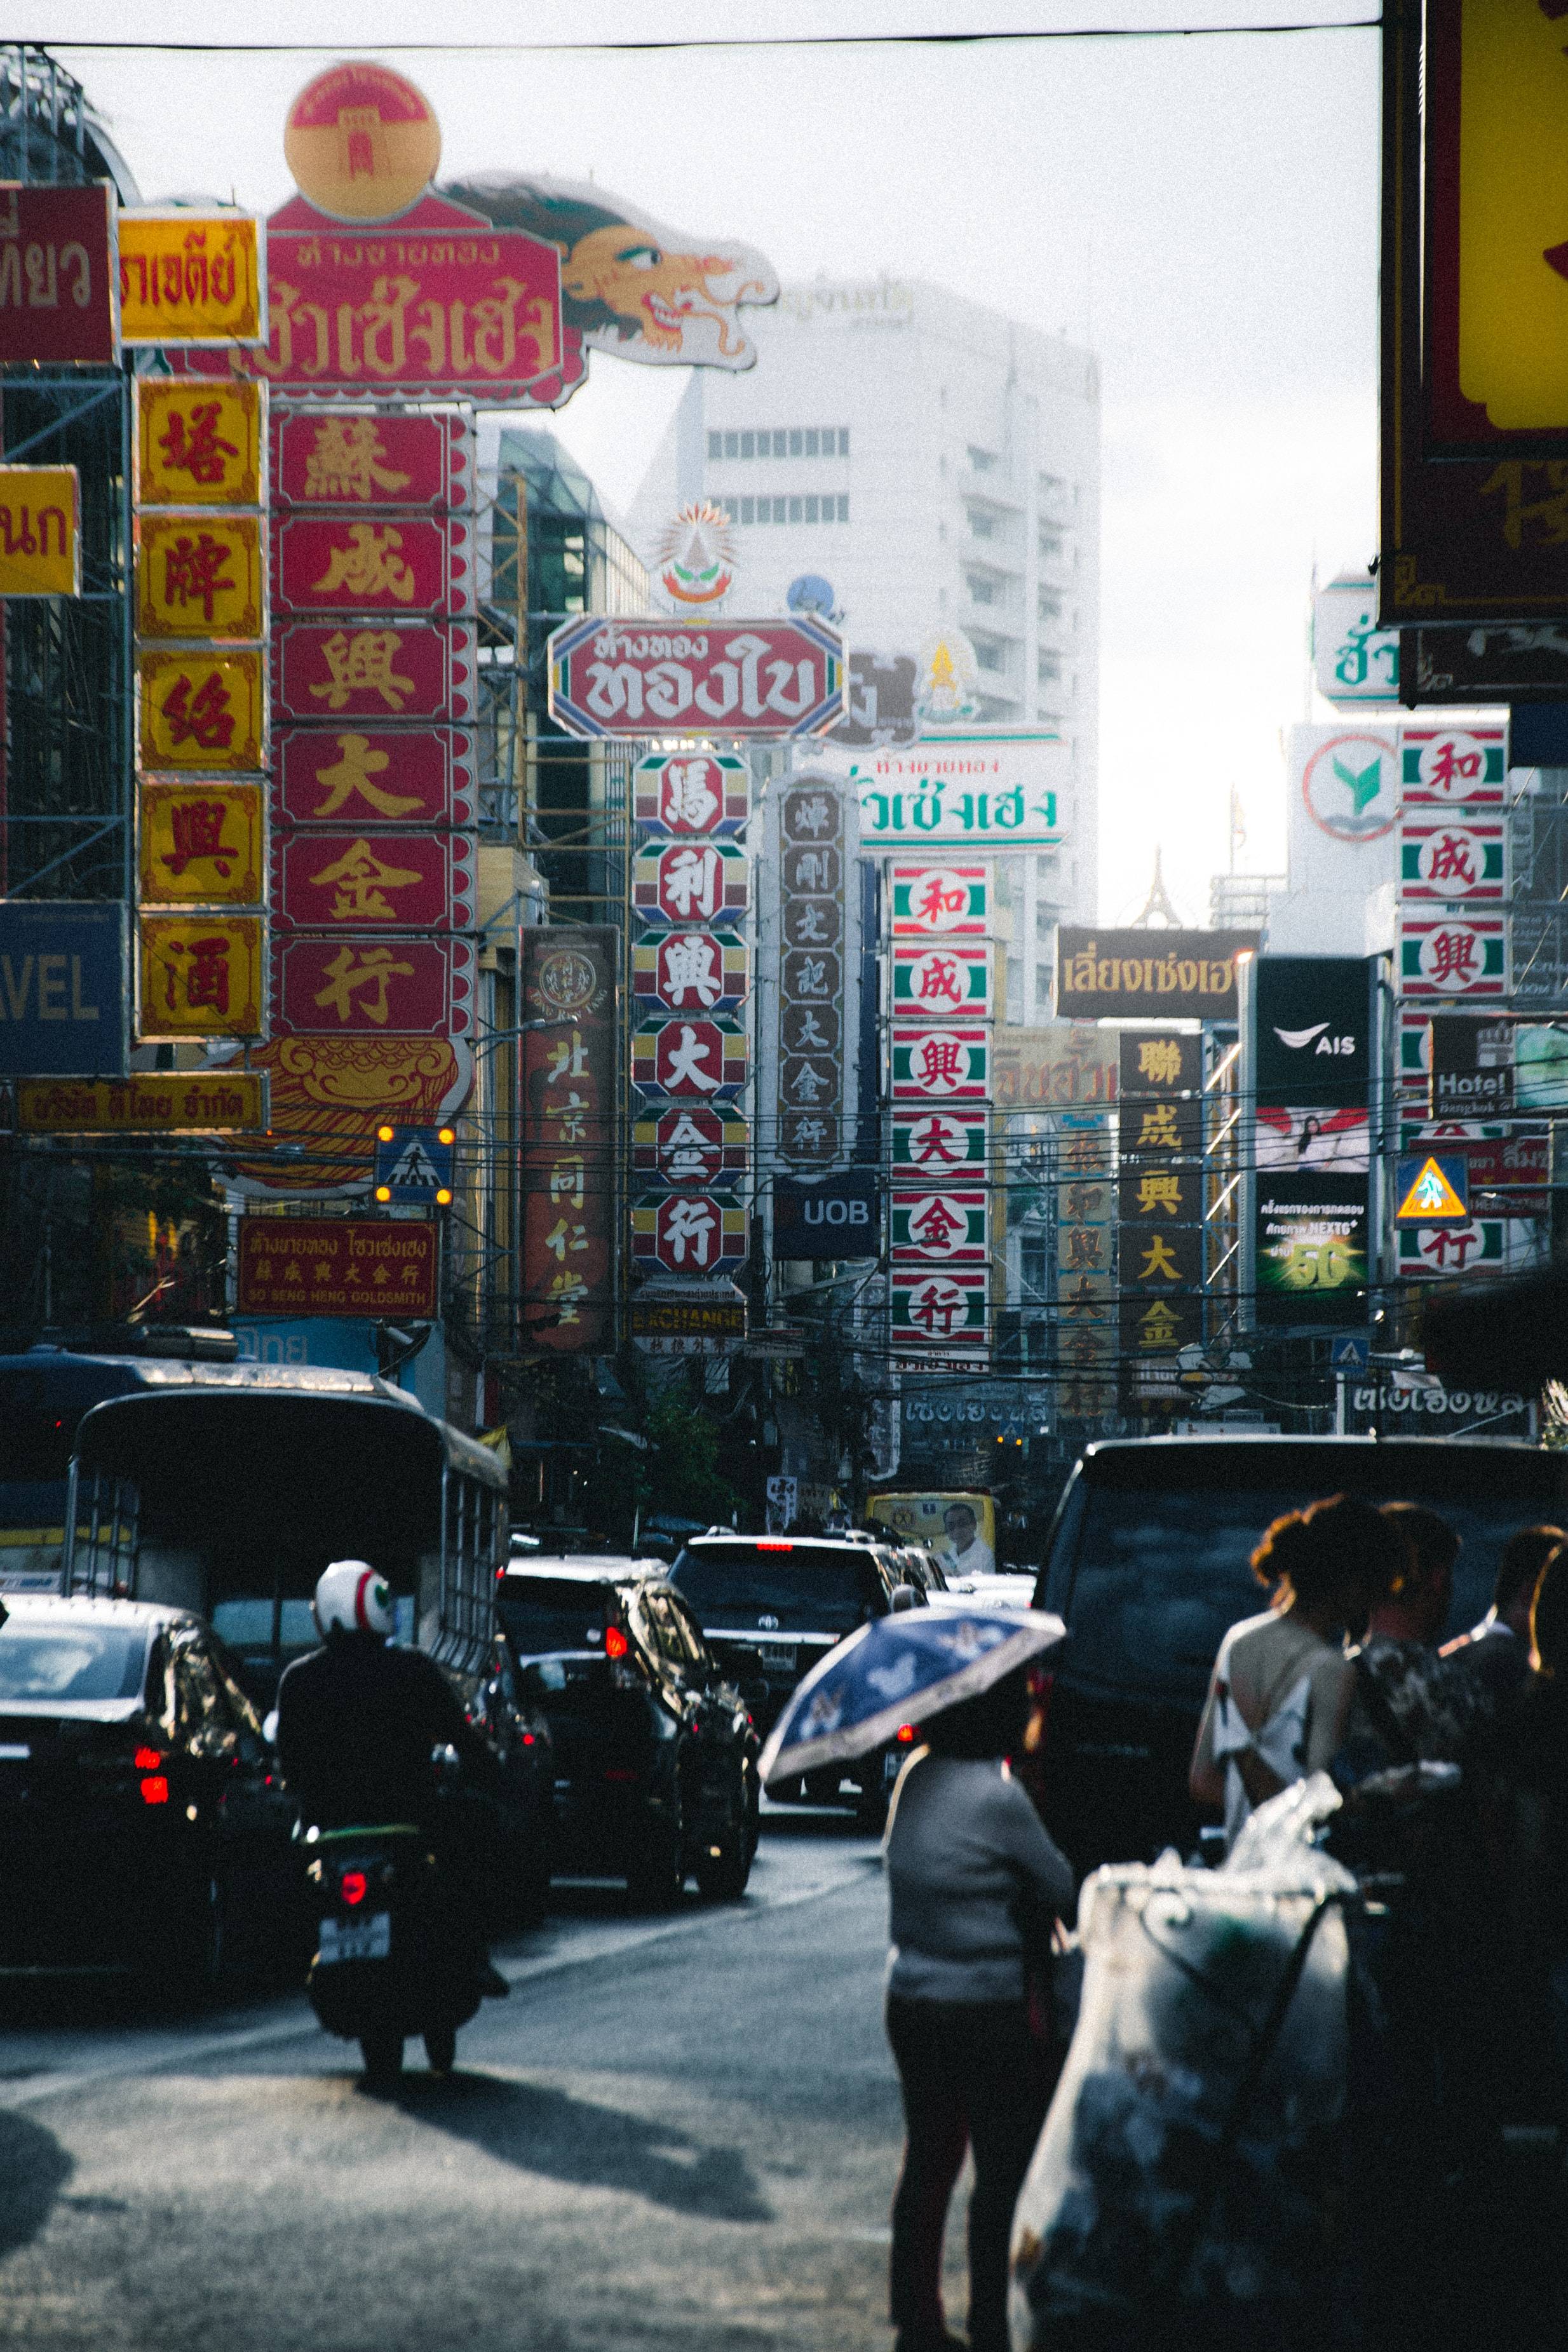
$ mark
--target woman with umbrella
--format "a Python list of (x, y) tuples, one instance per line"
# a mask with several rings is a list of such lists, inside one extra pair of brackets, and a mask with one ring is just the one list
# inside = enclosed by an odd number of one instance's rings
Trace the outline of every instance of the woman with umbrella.
[(973, 2148), (976, 2179), (969, 2212), (971, 2352), (1007, 2352), (1007, 2254), (1013, 2211), (1052, 2087), (1046, 2050), (1031, 2030), (1027, 1963), (1074, 1906), (1073, 1874), (1005, 1762), (1021, 1746), (1029, 1710), (1029, 1664), (1063, 1637), (1060, 1622), (1037, 1612), (973, 1610), (962, 1614), (920, 1610), (880, 1620), (843, 1643), (802, 1684), (761, 1759), (764, 1782), (871, 1752), (911, 1722), (921, 1734), (895, 1790), (885, 1847), (892, 1914), (886, 2021), (903, 2095), (907, 2142), (891, 2217), (890, 2298), (897, 2352), (939, 2352), (958, 2343), (946, 2330), (940, 2288), (947, 2208), (967, 2147)]

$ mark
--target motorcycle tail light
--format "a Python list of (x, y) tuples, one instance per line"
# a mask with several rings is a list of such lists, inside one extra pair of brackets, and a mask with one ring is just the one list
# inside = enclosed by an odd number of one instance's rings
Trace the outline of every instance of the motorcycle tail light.
[(613, 1661), (624, 1658), (628, 1654), (629, 1645), (627, 1636), (619, 1626), (612, 1625), (606, 1629), (605, 1635), (605, 1654)]
[(339, 1893), (343, 1902), (351, 1907), (356, 1906), (364, 1901), (367, 1892), (367, 1880), (365, 1872), (356, 1869), (343, 1871), (339, 1879)]
[(140, 1783), (141, 1797), (144, 1804), (153, 1806), (168, 1804), (170, 1799), (169, 1783), (165, 1776), (160, 1774), (143, 1778)]
[(136, 1749), (132, 1759), (135, 1769), (140, 1772), (156, 1772), (163, 1760), (163, 1752), (155, 1748), (143, 1746)]
[(905, 1724), (899, 1727), (896, 1734), (896, 1743), (902, 1745), (913, 1745), (917, 1737), (916, 1727), (912, 1725)]

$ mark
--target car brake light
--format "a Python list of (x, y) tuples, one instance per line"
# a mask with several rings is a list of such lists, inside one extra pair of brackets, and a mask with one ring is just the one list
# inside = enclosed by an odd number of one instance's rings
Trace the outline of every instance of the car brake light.
[(789, 1541), (779, 1541), (759, 1540), (757, 1549), (764, 1551), (791, 1552), (795, 1549), (794, 1544)]
[(618, 1660), (627, 1655), (629, 1648), (627, 1635), (617, 1626), (612, 1625), (605, 1630), (604, 1640), (605, 1655), (612, 1660)]
[(634, 1782), (638, 1778), (634, 1769), (611, 1767), (605, 1769), (604, 1778), (607, 1782), (625, 1783)]
[(163, 1753), (155, 1748), (144, 1746), (137, 1748), (133, 1757), (134, 1769), (140, 1772), (155, 1772), (163, 1761)]
[(161, 1774), (142, 1779), (139, 1785), (142, 1802), (150, 1806), (168, 1804), (170, 1795), (168, 1779)]
[(527, 1746), (535, 1744), (536, 1736), (531, 1732), (524, 1731), (521, 1736), (521, 1744)]
[(917, 1738), (916, 1727), (907, 1724), (900, 1727), (896, 1734), (897, 1744), (912, 1745)]
[(356, 1906), (364, 1900), (367, 1891), (366, 1874), (362, 1870), (353, 1869), (342, 1873), (339, 1881), (339, 1892), (343, 1902), (351, 1907)]

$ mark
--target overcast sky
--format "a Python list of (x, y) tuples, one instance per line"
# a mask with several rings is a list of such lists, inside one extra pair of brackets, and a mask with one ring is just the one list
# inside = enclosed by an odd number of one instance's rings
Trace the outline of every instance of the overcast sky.
[[(1282, 728), (1310, 713), (1307, 673), (1308, 583), (1374, 552), (1378, 37), (1366, 28), (1255, 37), (617, 54), (399, 52), (390, 42), (622, 39), (879, 33), (1100, 26), (1163, 26), (1363, 17), (1356, 0), (1233, 6), (1131, 0), (1121, 10), (1057, 0), (933, 0), (924, 12), (889, 0), (575, 0), (431, 5), (251, 0), (245, 9), (147, 0), (58, 0), (39, 10), (40, 29), (107, 118), (146, 198), (205, 189), (268, 210), (291, 193), (281, 149), (282, 117), (297, 88), (334, 56), (374, 56), (409, 74), (431, 97), (444, 130), (443, 172), (524, 167), (598, 181), (675, 226), (745, 239), (764, 249), (784, 280), (890, 272), (934, 279), (1041, 329), (1089, 341), (1102, 359), (1105, 443), (1100, 798), (1102, 920), (1134, 913), (1162, 842), (1168, 884), (1187, 921), (1206, 920), (1208, 879), (1226, 864), (1229, 790), (1239, 788), (1248, 831), (1244, 868), (1283, 870)], [(628, 501), (685, 379), (594, 354), (591, 383), (556, 417), (556, 428), (617, 504)], [(91, 48), (75, 44), (229, 38), (330, 41), (330, 48), (258, 56)]]

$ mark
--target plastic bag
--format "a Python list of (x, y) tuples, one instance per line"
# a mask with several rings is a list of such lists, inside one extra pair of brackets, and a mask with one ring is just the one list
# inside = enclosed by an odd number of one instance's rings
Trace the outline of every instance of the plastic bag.
[(1171, 1853), (1154, 1865), (1100, 1869), (1086, 1882), (1079, 1911), (1086, 1972), (1077, 2032), (1016, 2210), (1013, 2247), (1012, 2337), (1019, 2348), (1087, 2336), (1096, 2343), (1136, 2345), (1173, 2323), (1329, 2296), (1337, 2253), (1332, 2225), (1345, 2092), (1347, 1941), (1335, 1896), (1354, 1885), (1345, 1870), (1307, 1842), (1339, 1799), (1321, 1774), (1258, 1809), (1225, 1870), (1188, 1870)]

